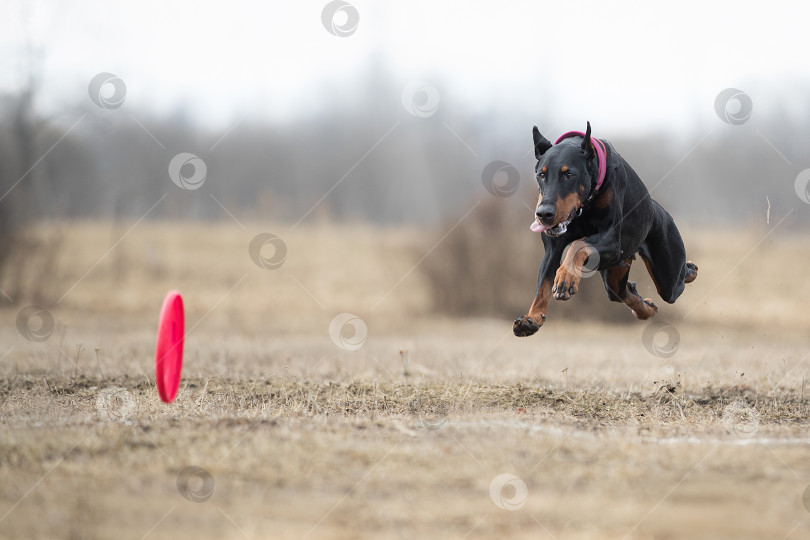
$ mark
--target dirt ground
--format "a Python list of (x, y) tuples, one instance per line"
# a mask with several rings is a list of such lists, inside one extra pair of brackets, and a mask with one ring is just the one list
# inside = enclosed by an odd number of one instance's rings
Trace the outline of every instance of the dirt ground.
[[(416, 266), (424, 235), (418, 231), (341, 227), (152, 223), (118, 225), (81, 223), (69, 224), (59, 256), (61, 274), (42, 284), (55, 298), (46, 308), (54, 322), (20, 324), (21, 303), (0, 311), (0, 538), (298, 538), (639, 538), (810, 538), (810, 421), (808, 344), (810, 281), (800, 279), (810, 260), (810, 238), (763, 226), (739, 231), (683, 231), (690, 255), (700, 266), (700, 275), (675, 306), (664, 305), (653, 323), (611, 324), (553, 318), (533, 338), (514, 338), (510, 319), (444, 318), (429, 314), (430, 298)], [(162, 404), (154, 386), (154, 336), (161, 299), (172, 287), (183, 290), (188, 315), (184, 377), (176, 403)], [(276, 233), (286, 243), (286, 260), (276, 269), (260, 268), (250, 257), (249, 242), (260, 232)], [(270, 265), (278, 252), (261, 252)]]

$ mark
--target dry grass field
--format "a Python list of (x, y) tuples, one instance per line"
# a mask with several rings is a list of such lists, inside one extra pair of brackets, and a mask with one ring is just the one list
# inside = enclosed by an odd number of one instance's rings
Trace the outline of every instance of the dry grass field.
[[(54, 325), (47, 338), (26, 339), (18, 328), (23, 302), (0, 311), (0, 538), (138, 539), (529, 538), (583, 539), (810, 538), (810, 397), (808, 352), (810, 236), (765, 227), (740, 230), (684, 230), (689, 256), (700, 265), (700, 275), (674, 306), (660, 305), (661, 332), (643, 322), (612, 324), (555, 319), (553, 305), (546, 325), (533, 338), (513, 338), (510, 319), (447, 318), (431, 315), (428, 291), (416, 263), (427, 250), (423, 231), (352, 227), (163, 223), (128, 224), (64, 223), (64, 245), (57, 255), (59, 272), (34, 285), (54, 296), (47, 308)], [(167, 406), (159, 400), (153, 381), (155, 329), (163, 295), (175, 287), (183, 292), (188, 318), (184, 377), (176, 402)], [(286, 260), (276, 269), (262, 269), (249, 257), (250, 240), (263, 231), (279, 235), (287, 246)], [(332, 322), (342, 312), (358, 316), (342, 328)], [(535, 259), (516, 253), (515, 264), (537, 265)], [(50, 331), (29, 320), (30, 332)], [(527, 307), (534, 285), (526, 283)], [(261, 255), (275, 263), (273, 250)]]

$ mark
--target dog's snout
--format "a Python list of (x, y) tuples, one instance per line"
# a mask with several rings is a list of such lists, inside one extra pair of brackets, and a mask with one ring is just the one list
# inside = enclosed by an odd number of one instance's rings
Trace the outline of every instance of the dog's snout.
[(548, 204), (542, 204), (537, 207), (536, 212), (537, 217), (543, 224), (548, 225), (552, 224), (556, 214), (556, 209), (554, 205)]

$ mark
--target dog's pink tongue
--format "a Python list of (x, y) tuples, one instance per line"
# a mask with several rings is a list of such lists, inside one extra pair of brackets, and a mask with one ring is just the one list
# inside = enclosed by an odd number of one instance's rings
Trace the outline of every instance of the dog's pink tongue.
[(531, 225), (530, 228), (531, 231), (539, 233), (544, 231), (550, 228), (549, 226), (543, 225), (536, 220), (534, 220)]

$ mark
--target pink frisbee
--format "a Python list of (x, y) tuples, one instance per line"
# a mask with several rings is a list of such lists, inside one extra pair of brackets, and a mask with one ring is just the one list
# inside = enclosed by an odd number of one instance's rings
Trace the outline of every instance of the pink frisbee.
[(184, 312), (183, 301), (179, 291), (173, 290), (166, 295), (161, 309), (156, 348), (156, 384), (161, 400), (167, 403), (173, 402), (178, 390), (181, 376), (184, 338)]

